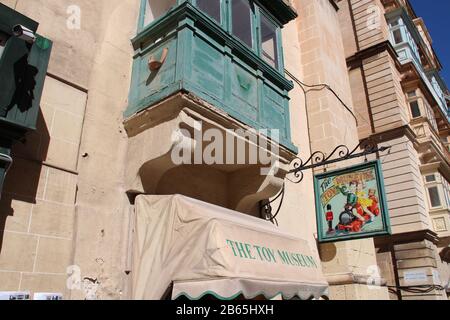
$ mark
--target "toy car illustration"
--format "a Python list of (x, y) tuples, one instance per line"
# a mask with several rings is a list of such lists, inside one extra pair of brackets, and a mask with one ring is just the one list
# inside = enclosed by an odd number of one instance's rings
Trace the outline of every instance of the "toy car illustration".
[(353, 213), (353, 205), (347, 204), (344, 211), (340, 214), (339, 219), (339, 223), (336, 227), (336, 232), (360, 232), (365, 224), (371, 221), (371, 217), (363, 212), (363, 210), (356, 208), (355, 209), (358, 213), (364, 220), (364, 222)]

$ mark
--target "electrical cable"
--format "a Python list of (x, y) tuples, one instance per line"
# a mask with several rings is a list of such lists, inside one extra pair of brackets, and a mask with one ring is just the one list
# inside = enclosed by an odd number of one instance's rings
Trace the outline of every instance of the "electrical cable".
[[(285, 70), (286, 74), (293, 80), (298, 84), (304, 93), (305, 99), (305, 106), (307, 109), (307, 93), (314, 91), (321, 91), (325, 89), (329, 90), (344, 107), (352, 116), (355, 120), (357, 126), (360, 124), (352, 109), (345, 103), (331, 86), (327, 84), (322, 84), (310, 85), (303, 82), (286, 69)], [(271, 209), (271, 204), (273, 203), (281, 197), (282, 197), (278, 208), (276, 214), (271, 216), (270, 221), (275, 222), (276, 218), (280, 212), (282, 207), (285, 194), (285, 184), (281, 191), (273, 200), (263, 206)], [(311, 89), (306, 91), (305, 87)], [(308, 126), (308, 130), (310, 130), (309, 125)]]
[[(286, 74), (300, 86), (304, 93), (305, 97), (305, 105), (307, 108), (307, 99), (306, 95), (310, 92), (317, 91), (321, 91), (325, 89), (329, 90), (344, 107), (354, 118), (357, 126), (359, 125), (358, 120), (353, 111), (339, 96), (336, 92), (330, 85), (326, 84), (322, 84), (310, 85), (303, 82), (296, 77), (290, 72), (286, 68), (285, 70)], [(416, 286), (387, 286), (388, 290), (393, 293), (397, 294), (397, 291), (404, 291), (409, 293), (424, 294), (430, 293), (434, 291), (445, 291), (446, 289), (439, 285), (420, 285)], [(285, 185), (279, 195), (266, 205), (270, 206), (271, 204), (277, 200), (282, 196), (279, 207), (276, 214), (272, 216), (270, 220), (273, 222), (278, 215), (281, 209), (283, 203), (285, 192)], [(305, 87), (310, 89), (306, 91)]]
[(387, 286), (388, 290), (392, 293), (397, 294), (399, 290), (400, 291), (417, 294), (426, 294), (430, 293), (434, 291), (443, 291), (447, 290), (443, 287), (439, 285), (418, 285), (416, 286), (398, 286), (400, 287), (394, 286)]
[(359, 125), (358, 120), (353, 111), (339, 96), (336, 92), (330, 85), (326, 84), (324, 84), (310, 85), (303, 82), (296, 77), (286, 69), (285, 70), (286, 74), (290, 77), (298, 84), (303, 87), (312, 88), (322, 88), (320, 89), (306, 90), (303, 91), (307, 93), (310, 91), (320, 91), (325, 89), (329, 90), (354, 118), (356, 122), (357, 127)]

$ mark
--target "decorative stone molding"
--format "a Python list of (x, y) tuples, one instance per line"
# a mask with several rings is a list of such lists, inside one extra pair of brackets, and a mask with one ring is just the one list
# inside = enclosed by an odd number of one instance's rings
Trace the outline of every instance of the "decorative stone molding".
[[(130, 194), (158, 194), (158, 189), (164, 176), (174, 169), (182, 167), (193, 168), (200, 165), (227, 175), (227, 202), (229, 208), (243, 212), (254, 212), (259, 201), (273, 197), (283, 188), (285, 176), (289, 170), (289, 164), (296, 156), (273, 141), (255, 131), (254, 138), (246, 136), (242, 137), (232, 130), (252, 130), (246, 126), (211, 106), (187, 94), (178, 94), (167, 99), (161, 103), (127, 120), (124, 125), (129, 137), (129, 145), (125, 178), (126, 191)], [(247, 156), (250, 149), (266, 153), (271, 160), (266, 170), (276, 174), (270, 175), (261, 175), (261, 168), (267, 164), (259, 163), (247, 163), (242, 164), (235, 159), (231, 159), (231, 164), (227, 161), (222, 164), (177, 164), (173, 162), (172, 154), (178, 150), (190, 150), (191, 154), (186, 159), (195, 160), (198, 141), (193, 138), (198, 127), (200, 121), (204, 129), (214, 129), (234, 137), (236, 144), (244, 145)], [(278, 149), (279, 153), (271, 152)], [(225, 157), (229, 154), (224, 150)], [(262, 142), (255, 145), (255, 141)], [(204, 144), (200, 151), (204, 151)]]

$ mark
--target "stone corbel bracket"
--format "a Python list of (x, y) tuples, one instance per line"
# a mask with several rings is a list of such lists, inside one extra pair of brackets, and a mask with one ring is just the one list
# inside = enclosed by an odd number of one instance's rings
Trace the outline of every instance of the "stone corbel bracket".
[[(208, 144), (198, 145), (198, 139), (194, 138), (196, 131), (212, 129), (222, 133), (226, 136), (233, 136), (235, 140), (235, 147), (244, 145), (247, 153), (251, 150), (265, 153), (266, 159), (270, 159), (270, 163), (243, 163), (237, 161), (237, 150), (233, 153), (236, 157), (217, 164), (199, 164), (210, 165), (213, 169), (225, 172), (228, 178), (228, 208), (243, 212), (254, 212), (259, 202), (274, 196), (281, 190), (284, 184), (284, 179), (289, 169), (289, 164), (295, 156), (274, 142), (253, 130), (254, 136), (249, 135), (241, 136), (234, 131), (240, 129), (249, 132), (247, 127), (211, 106), (202, 104), (188, 95), (184, 94), (179, 94), (168, 99), (159, 105), (153, 107), (125, 121), (125, 125), (129, 138), (129, 143), (125, 177), (126, 189), (129, 194), (158, 194), (158, 185), (165, 174), (183, 164), (174, 163), (172, 154), (182, 150), (191, 152), (187, 158), (191, 160), (191, 165), (199, 165), (195, 154), (200, 146), (202, 152)], [(230, 153), (226, 146), (224, 152), (225, 158)]]

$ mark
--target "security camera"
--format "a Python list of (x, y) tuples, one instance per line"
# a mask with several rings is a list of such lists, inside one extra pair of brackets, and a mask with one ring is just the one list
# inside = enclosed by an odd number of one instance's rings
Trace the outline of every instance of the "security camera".
[(33, 43), (35, 41), (36, 37), (36, 36), (33, 31), (21, 25), (18, 25), (14, 26), (12, 31), (14, 36), (19, 38), (29, 43)]

